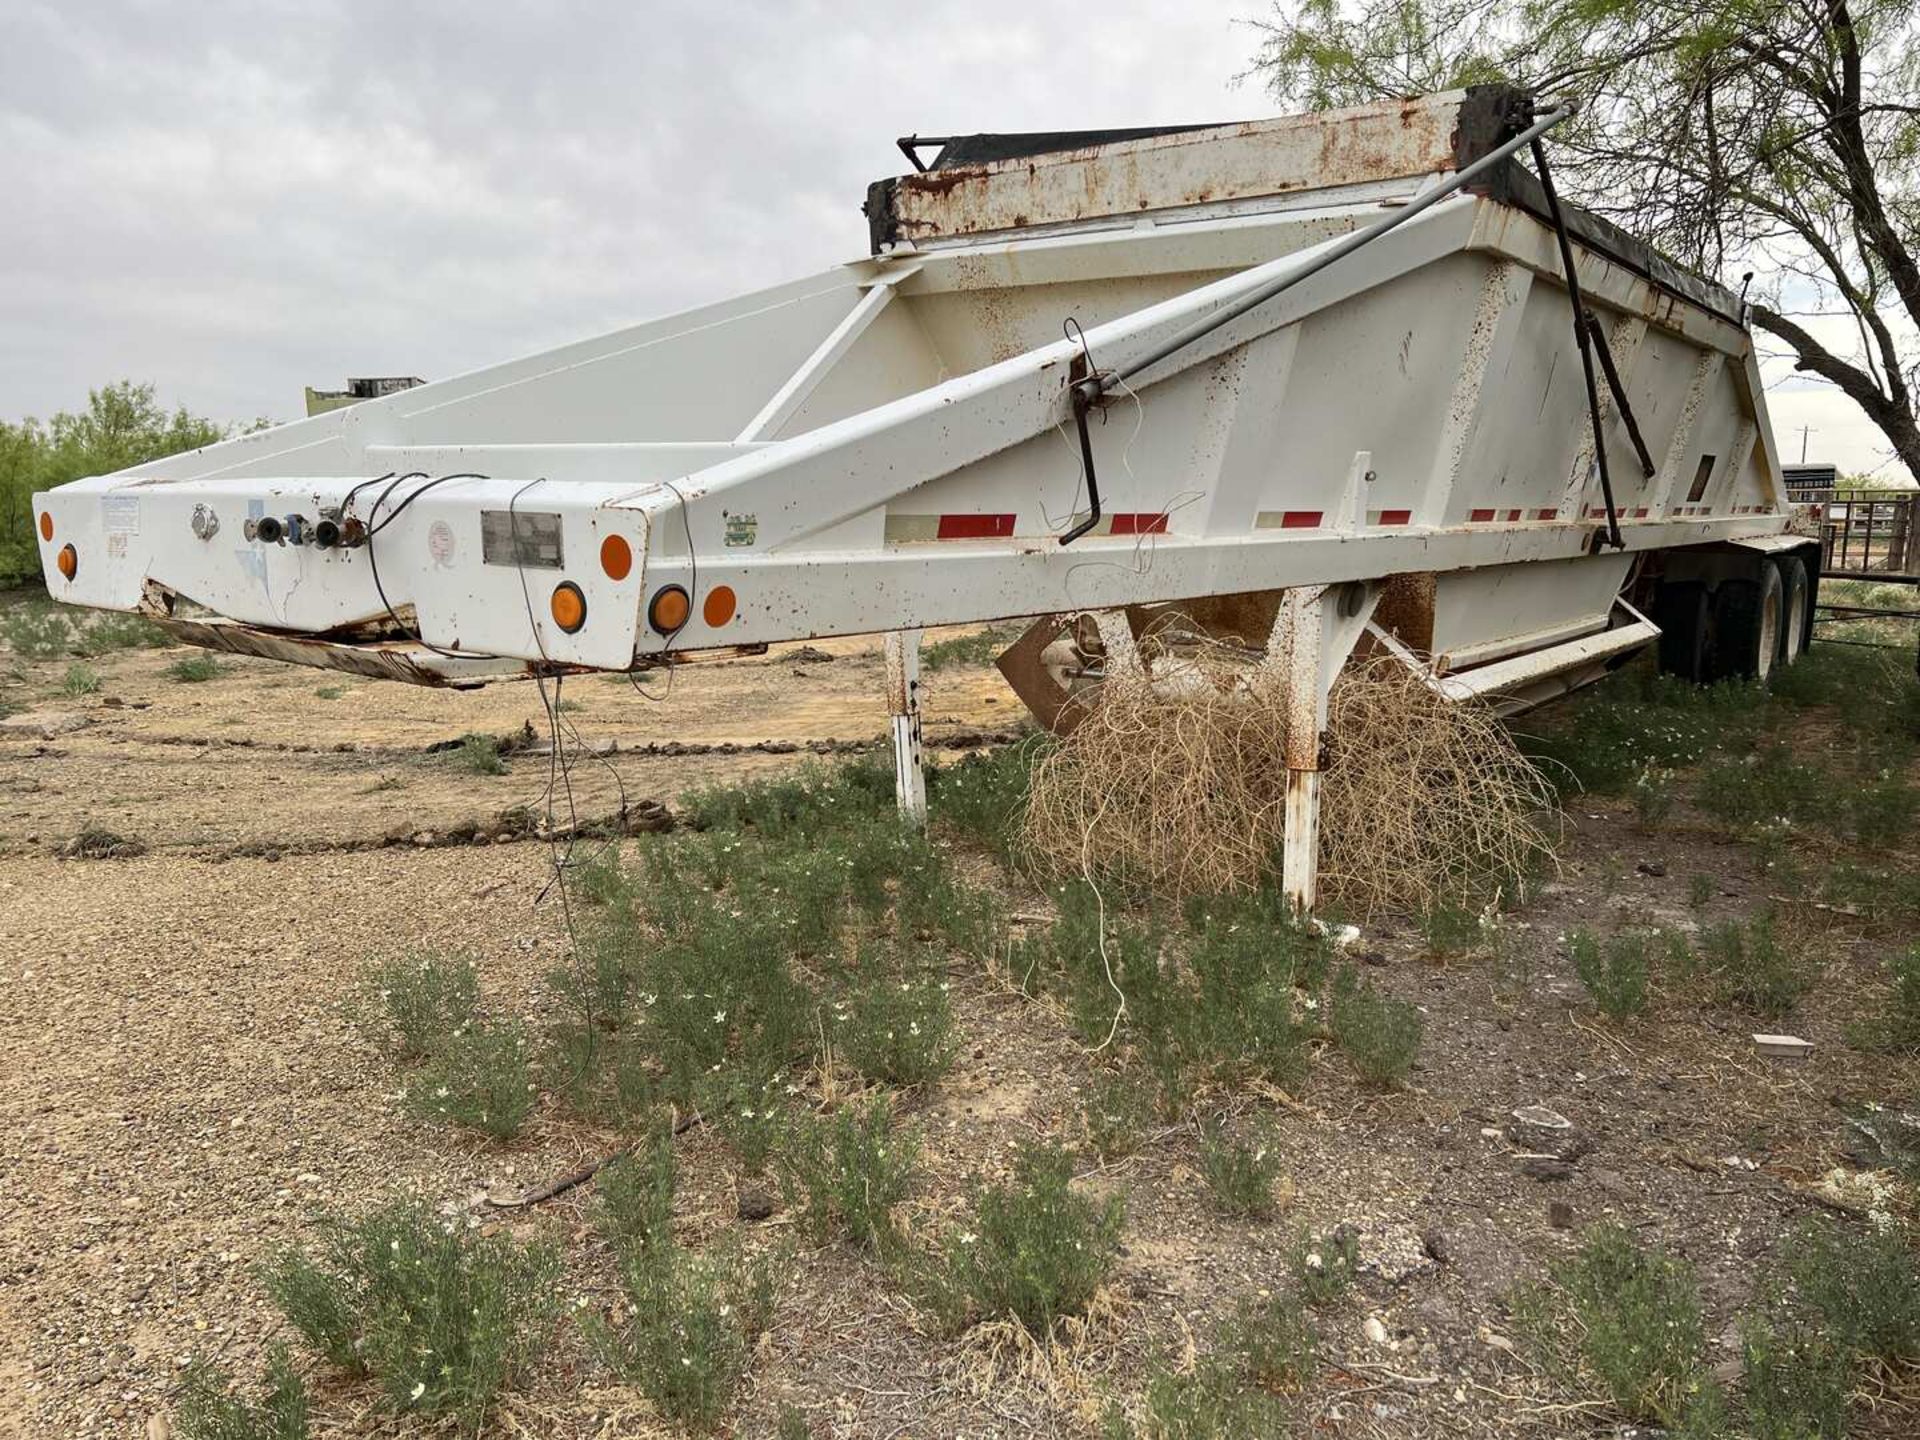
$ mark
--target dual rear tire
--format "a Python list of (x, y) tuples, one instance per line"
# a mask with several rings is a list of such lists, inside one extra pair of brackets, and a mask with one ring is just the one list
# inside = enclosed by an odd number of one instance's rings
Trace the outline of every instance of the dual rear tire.
[(1764, 684), (1776, 669), (1796, 662), (1811, 639), (1811, 582), (1803, 558), (1792, 554), (1763, 559), (1749, 576), (1725, 578), (1711, 588), (1704, 581), (1675, 579), (1663, 582), (1658, 591), (1654, 619), (1661, 628), (1659, 657), (1662, 670), (1700, 684), (1729, 679), (1752, 679)]

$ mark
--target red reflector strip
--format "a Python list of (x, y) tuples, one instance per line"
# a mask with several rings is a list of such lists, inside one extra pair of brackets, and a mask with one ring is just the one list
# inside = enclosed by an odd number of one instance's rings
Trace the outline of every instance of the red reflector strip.
[(1470, 523), (1482, 523), (1494, 521), (1497, 512), (1492, 509), (1473, 509), (1470, 514), (1469, 519)]
[(1405, 525), (1410, 523), (1411, 517), (1411, 509), (1391, 509), (1378, 512), (1377, 523), (1381, 525)]
[(1110, 533), (1114, 535), (1162, 534), (1167, 532), (1167, 515), (1163, 512), (1146, 513), (1117, 513), (1112, 516)]
[(1634, 518), (1646, 518), (1649, 514), (1649, 507), (1636, 507), (1633, 511)]
[(1013, 536), (1015, 519), (1014, 513), (992, 514), (940, 514), (936, 535), (939, 540), (1006, 538)]
[(1509, 509), (1506, 513), (1505, 519), (1510, 522), (1520, 520), (1523, 512), (1519, 509)]
[(1533, 516), (1534, 520), (1552, 520), (1557, 518), (1559, 513), (1558, 508), (1542, 508), (1534, 511)]
[(1287, 529), (1298, 528), (1317, 528), (1322, 524), (1323, 511), (1290, 511), (1282, 512), (1281, 528)]

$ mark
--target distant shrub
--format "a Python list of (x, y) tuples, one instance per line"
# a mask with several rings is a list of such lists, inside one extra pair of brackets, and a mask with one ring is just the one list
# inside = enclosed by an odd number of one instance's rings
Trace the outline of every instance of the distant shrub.
[(167, 667), (166, 674), (175, 681), (182, 683), (199, 683), (211, 680), (225, 672), (226, 667), (212, 654), (201, 652), (179, 658)]
[(319, 1260), (296, 1248), (282, 1252), (262, 1273), (267, 1292), (308, 1344), (332, 1363), (376, 1379), (396, 1410), (455, 1416), (469, 1432), (478, 1432), (498, 1392), (518, 1379), (546, 1342), (557, 1310), (560, 1267), (558, 1251), (543, 1245), (522, 1246), (503, 1234), (488, 1237), (435, 1213), (422, 1201), (400, 1200), (355, 1221), (331, 1221), (322, 1230)]
[(882, 1250), (895, 1240), (891, 1211), (905, 1196), (918, 1159), (919, 1137), (913, 1132), (894, 1134), (892, 1103), (885, 1095), (875, 1096), (862, 1107), (848, 1106), (830, 1117), (795, 1124), (779, 1157), (791, 1184), (804, 1196), (807, 1220), (817, 1236), (843, 1235), (858, 1246)]
[(1259, 1390), (1246, 1388), (1230, 1364), (1204, 1362), (1185, 1375), (1158, 1366), (1150, 1376), (1143, 1399), (1141, 1421), (1137, 1430), (1118, 1411), (1109, 1417), (1105, 1433), (1109, 1440), (1128, 1440), (1137, 1435), (1143, 1440), (1270, 1440), (1291, 1434), (1291, 1418), (1284, 1403)]
[(508, 773), (508, 766), (503, 758), (499, 740), (495, 737), (477, 733), (470, 733), (462, 737), (459, 746), (443, 752), (448, 763), (455, 768), (477, 776), (500, 776)]
[(1046, 1336), (1060, 1317), (1083, 1314), (1110, 1273), (1118, 1252), (1125, 1203), (1116, 1196), (1101, 1204), (1072, 1190), (1073, 1158), (1063, 1150), (1028, 1143), (1019, 1151), (1011, 1183), (978, 1192), (971, 1225), (948, 1238), (936, 1283), (937, 1302), (952, 1324), (1005, 1315), (1015, 1319), (1034, 1336)]
[(1273, 1187), (1280, 1173), (1280, 1155), (1268, 1137), (1258, 1136), (1250, 1143), (1237, 1142), (1218, 1124), (1203, 1126), (1199, 1141), (1200, 1171), (1216, 1206), (1225, 1214), (1259, 1220), (1270, 1219), (1278, 1209)]
[(1334, 981), (1329, 1009), (1329, 1026), (1336, 1044), (1347, 1055), (1361, 1079), (1368, 1084), (1385, 1088), (1401, 1083), (1414, 1065), (1425, 1023), (1416, 1005), (1378, 994), (1370, 981), (1362, 981), (1353, 966), (1343, 966)]
[(1703, 874), (1696, 874), (1690, 877), (1688, 884), (1688, 903), (1691, 908), (1700, 909), (1707, 905), (1718, 892), (1718, 882), (1711, 877)]
[(112, 612), (92, 612), (89, 621), (80, 628), (76, 648), (80, 654), (91, 657), (131, 649), (168, 648), (176, 642), (166, 632), (145, 617), (135, 614)]
[(1271, 1391), (1292, 1391), (1304, 1388), (1313, 1379), (1318, 1334), (1299, 1296), (1282, 1291), (1264, 1299), (1242, 1300), (1220, 1333), (1220, 1347), (1254, 1384)]
[(306, 1440), (309, 1434), (307, 1389), (292, 1365), (284, 1345), (276, 1344), (270, 1349), (263, 1393), (257, 1402), (234, 1392), (229, 1377), (216, 1366), (200, 1360), (189, 1366), (182, 1385), (176, 1418), (182, 1440)]
[(1437, 958), (1467, 954), (1476, 948), (1483, 936), (1479, 917), (1474, 911), (1463, 906), (1437, 905), (1420, 915), (1420, 926), (1427, 954)]
[(1673, 770), (1649, 766), (1642, 769), (1634, 781), (1630, 793), (1635, 809), (1637, 824), (1642, 831), (1653, 831), (1670, 819), (1676, 803)]
[(0, 619), (0, 635), (19, 658), (33, 660), (53, 659), (72, 652), (75, 640), (74, 631), (67, 618), (51, 604), (43, 601), (9, 608)]
[(1889, 963), (1893, 985), (1880, 1013), (1857, 1024), (1849, 1032), (1849, 1041), (1858, 1048), (1887, 1054), (1920, 1054), (1920, 944), (1890, 958)]
[(1585, 929), (1577, 929), (1568, 936), (1568, 950), (1579, 979), (1594, 1000), (1596, 1005), (1610, 1020), (1621, 1021), (1644, 1012), (1647, 1002), (1649, 977), (1648, 938), (1644, 933), (1628, 931), (1600, 939)]
[(1774, 1021), (1787, 1015), (1817, 980), (1817, 964), (1781, 942), (1770, 917), (1760, 917), (1749, 922), (1731, 921), (1706, 931), (1702, 937), (1700, 962), (1713, 987), (1716, 1001)]
[(1574, 1384), (1599, 1390), (1627, 1418), (1683, 1430), (1701, 1408), (1720, 1404), (1705, 1368), (1706, 1342), (1697, 1283), (1692, 1269), (1682, 1261), (1642, 1248), (1626, 1228), (1607, 1223), (1589, 1232), (1578, 1254), (1552, 1268), (1553, 1287), (1521, 1291), (1513, 1308), (1522, 1333), (1549, 1367)]
[(478, 1000), (478, 977), (471, 961), (466, 958), (427, 952), (383, 962), (368, 971), (364, 985), (379, 1028), (392, 1048), (402, 1059), (418, 1059), (430, 1054), (475, 1023)]
[(78, 698), (97, 693), (101, 690), (103, 683), (98, 671), (83, 663), (74, 663), (66, 670), (61, 687), (61, 694), (71, 698)]

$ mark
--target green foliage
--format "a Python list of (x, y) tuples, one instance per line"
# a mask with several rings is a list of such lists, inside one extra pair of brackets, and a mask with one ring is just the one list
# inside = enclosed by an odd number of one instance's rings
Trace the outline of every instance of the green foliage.
[(1732, 1006), (1771, 1021), (1784, 1017), (1818, 980), (1818, 963), (1780, 941), (1771, 917), (1760, 917), (1748, 922), (1729, 921), (1702, 934), (1700, 963), (1711, 983), (1717, 1003)]
[(1873, 849), (1890, 849), (1900, 844), (1912, 830), (1916, 812), (1920, 810), (1920, 791), (1908, 784), (1902, 774), (1892, 769), (1883, 769), (1856, 782), (1848, 791), (1851, 829), (1856, 840), (1862, 846)]
[(65, 696), (77, 698), (98, 693), (104, 684), (98, 672), (84, 663), (76, 663), (69, 666), (62, 681), (61, 692)]
[(820, 1238), (843, 1235), (856, 1245), (881, 1251), (895, 1243), (891, 1209), (905, 1197), (918, 1159), (919, 1139), (914, 1132), (894, 1134), (892, 1101), (882, 1093), (871, 1098), (864, 1106), (847, 1106), (831, 1117), (810, 1119), (794, 1125), (779, 1157), (790, 1184), (804, 1197), (807, 1222)]
[(1854, 1354), (1888, 1363), (1920, 1362), (1920, 1266), (1907, 1238), (1895, 1230), (1848, 1229), (1829, 1221), (1813, 1221), (1799, 1229), (1782, 1252), (1781, 1263), (1798, 1302), (1823, 1336)]
[(1436, 958), (1463, 955), (1472, 951), (1482, 940), (1482, 929), (1479, 916), (1471, 909), (1460, 906), (1440, 904), (1420, 914), (1419, 922), (1427, 954)]
[(1304, 1231), (1296, 1239), (1290, 1257), (1290, 1265), (1299, 1294), (1307, 1304), (1317, 1307), (1335, 1302), (1345, 1296), (1355, 1280), (1358, 1264), (1358, 1234), (1351, 1227), (1341, 1226), (1323, 1235)]
[(1568, 948), (1577, 976), (1604, 1015), (1617, 1022), (1642, 1013), (1647, 1006), (1649, 977), (1649, 938), (1644, 932), (1624, 931), (1601, 940), (1585, 929), (1577, 929), (1568, 936)]
[(1557, 783), (1600, 794), (1628, 793), (1643, 774), (1692, 766), (1719, 748), (1737, 746), (1756, 730), (1765, 693), (1747, 684), (1725, 684), (1705, 689), (1646, 668), (1621, 674), (1541, 718), (1547, 723), (1539, 733), (1516, 733), (1516, 743)]
[(632, 1153), (620, 1156), (601, 1168), (595, 1179), (598, 1196), (597, 1218), (602, 1231), (617, 1251), (658, 1251), (671, 1245), (676, 1166), (671, 1136), (663, 1133)]
[(1019, 638), (1021, 631), (1017, 626), (988, 626), (969, 634), (949, 637), (925, 644), (920, 651), (920, 666), (923, 672), (936, 673), (945, 669), (966, 666), (984, 666), (992, 663), (1002, 651)]
[(457, 769), (479, 776), (500, 776), (508, 773), (508, 767), (502, 756), (498, 738), (484, 734), (470, 733), (462, 737), (459, 746), (444, 752), (447, 762)]
[(1318, 1335), (1300, 1296), (1283, 1292), (1264, 1298), (1242, 1301), (1220, 1332), (1219, 1347), (1254, 1384), (1271, 1391), (1294, 1391), (1306, 1387), (1313, 1378)]
[(1369, 1085), (1385, 1088), (1399, 1085), (1411, 1070), (1417, 1056), (1425, 1021), (1416, 1005), (1379, 994), (1370, 981), (1363, 981), (1354, 967), (1344, 965), (1335, 977), (1329, 1006), (1329, 1028), (1336, 1044), (1346, 1054), (1360, 1078)]
[(176, 1417), (181, 1440), (306, 1440), (309, 1433), (307, 1387), (293, 1368), (284, 1345), (276, 1344), (269, 1351), (264, 1391), (257, 1402), (233, 1392), (230, 1378), (213, 1364), (199, 1360), (190, 1365), (183, 1382)]
[(1159, 1368), (1150, 1377), (1143, 1402), (1143, 1414), (1137, 1431), (1127, 1425), (1123, 1415), (1109, 1420), (1108, 1436), (1140, 1436), (1142, 1440), (1279, 1440), (1291, 1433), (1287, 1408), (1272, 1396), (1243, 1387), (1231, 1367), (1221, 1364), (1203, 1363), (1184, 1376)]
[(1641, 1248), (1630, 1231), (1611, 1223), (1590, 1230), (1578, 1255), (1552, 1267), (1552, 1286), (1523, 1290), (1513, 1306), (1522, 1334), (1550, 1368), (1572, 1383), (1599, 1390), (1626, 1418), (1677, 1428), (1687, 1426), (1699, 1407), (1718, 1405), (1704, 1362), (1706, 1342), (1697, 1283), (1692, 1269), (1680, 1260)]
[(1033, 769), (1053, 741), (1040, 735), (1017, 744), (972, 753), (956, 764), (933, 767), (927, 773), (929, 813), (935, 821), (950, 825), (1011, 864)]
[(1695, 910), (1700, 909), (1709, 904), (1718, 892), (1718, 882), (1710, 876), (1703, 874), (1695, 874), (1690, 877), (1688, 884), (1688, 905)]
[(807, 837), (856, 819), (884, 819), (895, 814), (892, 770), (873, 757), (833, 766), (809, 765), (794, 773), (732, 785), (711, 787), (690, 792), (681, 798), (681, 809), (687, 824), (696, 831), (755, 831), (764, 838)]
[(65, 614), (51, 603), (32, 601), (10, 607), (0, 622), (0, 632), (15, 655), (22, 659), (35, 660), (53, 659), (70, 653), (75, 643), (74, 631)]
[(40, 574), (31, 494), (86, 476), (102, 475), (217, 441), (227, 433), (225, 428), (180, 409), (168, 415), (156, 401), (153, 386), (121, 381), (90, 392), (86, 409), (77, 413), (60, 412), (44, 425), (32, 418), (16, 424), (0, 422), (0, 586), (11, 586)]
[(362, 984), (375, 1029), (400, 1059), (419, 1059), (435, 1052), (475, 1023), (479, 996), (477, 974), (469, 958), (426, 952), (383, 962), (369, 970)]
[(340, 685), (328, 685), (315, 688), (315, 697), (329, 701), (335, 701), (345, 696), (347, 692), (347, 687)]
[(1270, 1219), (1278, 1210), (1272, 1187), (1280, 1172), (1280, 1156), (1269, 1135), (1257, 1135), (1251, 1143), (1237, 1141), (1218, 1123), (1203, 1126), (1199, 1141), (1200, 1172), (1218, 1209), (1229, 1215), (1259, 1220)]
[(409, 1077), (405, 1092), (408, 1108), (416, 1115), (477, 1130), (497, 1140), (508, 1140), (517, 1135), (537, 1100), (525, 1031), (516, 1021), (496, 1024), (476, 1023), (443, 1040), (428, 1056), (424, 1065)]
[(1846, 1349), (1811, 1326), (1750, 1316), (1741, 1327), (1747, 1421), (1752, 1440), (1845, 1440), (1852, 1361)]
[(1630, 793), (1635, 809), (1639, 829), (1649, 832), (1666, 823), (1671, 816), (1676, 803), (1673, 772), (1669, 769), (1648, 766), (1643, 768), (1633, 783)]
[(924, 1085), (947, 1073), (957, 1049), (946, 984), (931, 973), (898, 979), (889, 967), (850, 991), (844, 999), (835, 1002), (832, 1032), (839, 1053), (862, 1077), (902, 1087)]
[(1083, 1104), (1083, 1123), (1089, 1145), (1104, 1163), (1111, 1163), (1136, 1152), (1144, 1142), (1153, 1118), (1153, 1098), (1150, 1088), (1135, 1076), (1102, 1074), (1095, 1080)]
[(665, 1416), (702, 1432), (714, 1429), (731, 1406), (750, 1366), (754, 1345), (771, 1323), (777, 1284), (775, 1261), (750, 1257), (738, 1247), (723, 1247), (711, 1254), (696, 1254), (671, 1247), (622, 1251), (619, 1268), (632, 1315), (624, 1330), (590, 1322), (588, 1332), (602, 1358), (621, 1380), (634, 1385)]
[(167, 667), (166, 674), (178, 683), (201, 683), (211, 680), (224, 673), (226, 668), (212, 653), (197, 652), (177, 660)]
[(1889, 959), (1893, 986), (1880, 1013), (1860, 1023), (1849, 1032), (1849, 1041), (1858, 1048), (1882, 1053), (1911, 1055), (1920, 1054), (1920, 945), (1915, 945)]
[(559, 1253), (544, 1244), (522, 1246), (504, 1234), (484, 1236), (457, 1219), (442, 1218), (422, 1201), (402, 1199), (355, 1221), (331, 1220), (322, 1226), (318, 1259), (292, 1248), (271, 1261), (261, 1277), (270, 1296), (311, 1347), (337, 1366), (375, 1378), (396, 1410), (455, 1416), (469, 1432), (478, 1432), (497, 1393), (517, 1380), (547, 1341), (558, 1306)]
[(935, 1304), (954, 1325), (1000, 1316), (1015, 1318), (1034, 1336), (1046, 1336), (1060, 1317), (1082, 1314), (1110, 1273), (1118, 1252), (1125, 1203), (1117, 1196), (1100, 1203), (1072, 1190), (1073, 1157), (1061, 1149), (1026, 1143), (1017, 1154), (1012, 1182), (978, 1192), (972, 1224), (948, 1237), (932, 1288)]

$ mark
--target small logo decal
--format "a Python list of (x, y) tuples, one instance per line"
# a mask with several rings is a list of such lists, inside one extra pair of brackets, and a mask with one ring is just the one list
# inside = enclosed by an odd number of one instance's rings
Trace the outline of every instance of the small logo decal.
[(436, 568), (449, 568), (452, 563), (456, 547), (454, 532), (445, 520), (435, 520), (429, 528), (427, 536), (427, 548)]
[(757, 514), (728, 514), (725, 518), (724, 545), (729, 548), (753, 547), (757, 542)]

